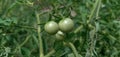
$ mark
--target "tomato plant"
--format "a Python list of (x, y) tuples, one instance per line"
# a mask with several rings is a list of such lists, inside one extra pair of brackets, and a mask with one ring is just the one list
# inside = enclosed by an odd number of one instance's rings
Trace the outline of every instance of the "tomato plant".
[(0, 57), (119, 57), (120, 55), (120, 6), (120, 0), (0, 0)]

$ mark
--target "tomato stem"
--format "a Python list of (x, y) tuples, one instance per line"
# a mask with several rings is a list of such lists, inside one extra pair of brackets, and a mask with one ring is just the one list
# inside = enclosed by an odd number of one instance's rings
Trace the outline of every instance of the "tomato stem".
[(83, 27), (83, 25), (81, 25), (73, 31), (75, 32), (73, 33), (77, 33), (80, 32), (80, 31)]
[[(94, 50), (96, 42), (97, 34), (97, 30), (96, 32), (97, 28), (96, 30), (97, 26), (94, 26), (96, 27), (92, 27), (94, 28), (88, 33), (90, 37), (86, 37), (89, 38), (90, 38), (89, 46), (90, 48), (89, 47), (85, 56), (87, 57), (91, 57), (95, 54), (93, 54), (95, 50), (95, 48)], [(96, 0), (95, 4), (94, 5), (93, 10), (92, 10), (90, 15), (89, 18), (88, 22), (86, 23), (90, 24), (89, 23), (93, 18), (95, 14), (95, 16), (96, 20), (99, 18), (99, 12), (101, 4), (101, 0)], [(97, 25), (95, 24), (99, 22), (96, 21), (95, 22), (94, 24)]]
[(99, 0), (96, 0), (95, 5), (94, 3), (93, 10), (92, 9), (91, 13), (89, 17), (89, 20), (86, 22), (89, 23), (90, 22), (94, 15), (98, 6)]
[(97, 9), (96, 14), (96, 19), (100, 18), (99, 17), (99, 12), (101, 4), (101, 0), (99, 0)]
[(50, 57), (54, 52), (55, 54), (55, 50), (53, 48), (53, 50), (49, 52), (49, 53), (44, 56), (45, 57)]
[(71, 49), (72, 49), (75, 56), (75, 57), (79, 57), (79, 55), (74, 45), (70, 42), (68, 43)]
[(27, 36), (25, 40), (20, 44), (20, 48), (21, 47), (26, 43), (27, 43), (28, 39), (29, 41), (30, 36)]
[[(40, 32), (41, 34), (41, 29), (40, 25), (38, 25), (38, 31), (37, 29), (38, 34), (39, 46), (39, 53), (40, 51), (39, 57), (44, 57), (43, 48), (43, 42), (41, 36)], [(37, 24), (41, 24), (40, 23), (40, 21), (39, 14), (36, 10), (35, 12), (37, 20)]]
[(26, 38), (20, 45), (15, 48), (14, 52), (16, 53), (16, 51), (21, 49), (22, 46), (26, 43), (27, 43), (30, 38), (30, 36), (27, 36)]

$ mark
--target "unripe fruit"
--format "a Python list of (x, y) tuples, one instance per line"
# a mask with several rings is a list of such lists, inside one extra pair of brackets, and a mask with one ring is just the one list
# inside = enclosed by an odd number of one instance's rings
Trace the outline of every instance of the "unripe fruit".
[(62, 20), (59, 22), (59, 27), (62, 32), (68, 32), (72, 31), (73, 27), (74, 27), (74, 23), (72, 19), (68, 18), (66, 18)]
[(59, 40), (63, 40), (65, 38), (65, 34), (61, 31), (58, 31), (55, 36), (56, 36), (56, 39)]
[(50, 34), (54, 34), (57, 33), (58, 29), (59, 31), (59, 27), (57, 23), (53, 21), (49, 21), (49, 22), (45, 24), (44, 28), (46, 32)]

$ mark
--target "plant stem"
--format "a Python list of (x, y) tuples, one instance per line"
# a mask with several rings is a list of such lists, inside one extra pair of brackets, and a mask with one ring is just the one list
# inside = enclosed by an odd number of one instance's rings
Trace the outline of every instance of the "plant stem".
[(33, 27), (27, 26), (19, 25), (15, 25), (15, 27), (23, 28), (30, 29), (36, 30), (38, 29)]
[[(38, 31), (37, 29), (38, 34), (39, 46), (39, 53), (40, 51), (39, 57), (44, 57), (43, 48), (43, 42), (41, 36), (40, 32), (41, 34), (41, 29), (40, 25), (38, 25)], [(37, 20), (37, 24), (41, 24), (40, 23), (40, 20), (39, 15), (36, 10), (35, 12)]]
[[(97, 33), (96, 28), (96, 26), (93, 28), (93, 30), (91, 30), (88, 38), (90, 38), (89, 48), (90, 47), (89, 49), (88, 49), (85, 57), (93, 57), (95, 54), (94, 55), (95, 51), (96, 40), (97, 36), (95, 39), (95, 35), (96, 37), (97, 35), (96, 31)], [(95, 4), (94, 5), (93, 10), (91, 12), (89, 19), (87, 23), (89, 23), (93, 18), (93, 17), (95, 13), (95, 18), (98, 19), (99, 13), (101, 2), (101, 0), (96, 0)], [(96, 22), (94, 24), (96, 25)]]
[(96, 0), (95, 5), (94, 3), (93, 11), (92, 9), (91, 13), (89, 17), (89, 20), (86, 22), (89, 23), (93, 17), (98, 5), (99, 1), (100, 0)]
[(48, 54), (47, 54), (43, 57), (50, 57), (54, 52), (55, 54), (55, 50), (50, 51)]
[(21, 47), (26, 43), (27, 43), (28, 39), (29, 41), (30, 36), (27, 36), (25, 40), (20, 44), (20, 48)]
[(29, 41), (30, 36), (27, 36), (25, 40), (18, 46), (15, 48), (14, 52), (18, 51), (16, 50), (19, 49), (26, 43), (27, 43), (28, 39)]
[(99, 12), (101, 4), (101, 0), (99, 0), (98, 5), (98, 7), (96, 13), (96, 19), (100, 18), (97, 16), (99, 16)]
[(70, 42), (69, 43), (71, 49), (72, 49), (75, 56), (75, 57), (79, 57), (79, 55), (74, 45)]
[(74, 33), (76, 33), (80, 32), (80, 31), (83, 27), (83, 25), (80, 25), (76, 30), (75, 28)]

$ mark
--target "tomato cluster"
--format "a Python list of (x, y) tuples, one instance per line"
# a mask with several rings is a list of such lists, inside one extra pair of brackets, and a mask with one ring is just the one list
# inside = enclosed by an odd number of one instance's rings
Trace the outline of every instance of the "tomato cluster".
[(63, 34), (66, 33), (71, 32), (74, 26), (74, 24), (73, 20), (69, 18), (65, 18), (65, 19), (60, 20), (58, 24), (54, 21), (50, 21), (45, 24), (44, 28), (47, 33), (52, 34), (56, 34), (56, 38), (60, 39), (64, 38), (65, 35)]

